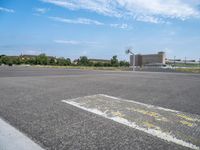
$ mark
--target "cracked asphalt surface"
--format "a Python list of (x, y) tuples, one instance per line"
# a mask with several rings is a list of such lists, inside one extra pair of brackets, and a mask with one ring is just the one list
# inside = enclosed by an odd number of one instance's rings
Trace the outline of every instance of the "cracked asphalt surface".
[(88, 95), (103, 94), (127, 99), (181, 111), (200, 115), (200, 75), (196, 74), (172, 73), (129, 72), (95, 71), (90, 71), (74, 69), (60, 69), (44, 68), (22, 67), (0, 67), (0, 117), (5, 120), (25, 134), (45, 149), (54, 150), (77, 149), (136, 149), (140, 150), (147, 149), (187, 149), (187, 148), (159, 139), (150, 135), (107, 119), (102, 117), (61, 102), (61, 100), (70, 99)]

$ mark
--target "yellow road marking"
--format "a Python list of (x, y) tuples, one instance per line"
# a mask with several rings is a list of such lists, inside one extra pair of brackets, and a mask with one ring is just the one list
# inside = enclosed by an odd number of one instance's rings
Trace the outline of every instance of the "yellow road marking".
[(115, 116), (122, 117), (126, 116), (125, 115), (118, 111), (116, 112), (110, 112)]
[(190, 127), (194, 126), (192, 125), (194, 124), (189, 122), (182, 120), (179, 122)]
[(156, 126), (153, 124), (146, 121), (142, 123), (148, 128), (153, 128), (158, 130), (161, 129), (157, 126)]
[[(193, 131), (198, 130), (199, 126), (200, 116), (196, 115), (177, 111), (146, 104), (140, 104), (140, 103), (122, 99), (109, 96), (99, 95), (91, 96), (84, 97), (68, 100), (61, 101), (66, 103), (79, 108), (86, 111), (99, 115), (122, 124), (144, 132), (170, 142), (173, 142), (180, 145), (193, 149), (200, 150), (198, 137), (198, 133)], [(175, 126), (182, 127), (178, 131), (174, 128)], [(186, 134), (185, 130), (189, 130)], [(120, 103), (125, 104), (120, 106)], [(182, 134), (182, 136), (179, 135)]]
[(186, 120), (194, 122), (196, 121), (200, 122), (200, 120), (196, 119), (197, 118), (192, 118), (183, 114), (177, 114), (177, 116)]
[(139, 113), (153, 117), (158, 120), (167, 122), (168, 120), (168, 119), (155, 112), (143, 110), (144, 109), (138, 109), (130, 108), (132, 109), (128, 108), (128, 110), (131, 110)]

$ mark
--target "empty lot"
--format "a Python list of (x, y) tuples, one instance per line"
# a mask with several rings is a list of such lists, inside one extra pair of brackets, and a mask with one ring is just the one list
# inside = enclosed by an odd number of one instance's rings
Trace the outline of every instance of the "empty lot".
[[(117, 122), (66, 103), (63, 103), (62, 100), (68, 100), (91, 95), (103, 94), (123, 99), (132, 100), (138, 102), (145, 103), (191, 114), (200, 115), (200, 75), (195, 74), (163, 73), (135, 72), (90, 71), (73, 69), (32, 68), (34, 67), (0, 67), (0, 117), (5, 120), (25, 134), (45, 149), (122, 149), (188, 149), (188, 148), (156, 137), (149, 134)], [(197, 132), (197, 137), (200, 137), (200, 130), (198, 125), (196, 130), (190, 132)], [(197, 140), (197, 146), (199, 146)]]

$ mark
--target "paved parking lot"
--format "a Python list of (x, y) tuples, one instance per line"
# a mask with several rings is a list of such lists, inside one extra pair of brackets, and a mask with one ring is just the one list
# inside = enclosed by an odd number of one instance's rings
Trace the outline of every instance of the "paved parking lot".
[[(194, 74), (136, 72), (123, 72), (101, 71), (91, 71), (72, 69), (33, 68), (31, 67), (0, 67), (0, 117), (5, 120), (25, 134), (45, 149), (59, 150), (70, 149), (159, 149), (189, 149), (189, 147), (160, 138), (148, 133), (104, 117), (93, 112), (84, 110), (72, 105), (62, 102), (62, 100), (69, 100), (82, 97), (102, 94), (120, 98), (122, 101), (127, 99), (131, 101), (143, 103), (183, 112), (190, 115), (199, 117), (200, 113), (200, 75)], [(200, 128), (197, 122), (195, 128), (188, 130), (188, 134), (194, 134), (196, 138), (195, 142), (190, 141), (199, 148), (200, 146)], [(187, 120), (182, 114), (183, 124), (190, 125), (191, 120)], [(145, 111), (141, 111), (145, 115)]]

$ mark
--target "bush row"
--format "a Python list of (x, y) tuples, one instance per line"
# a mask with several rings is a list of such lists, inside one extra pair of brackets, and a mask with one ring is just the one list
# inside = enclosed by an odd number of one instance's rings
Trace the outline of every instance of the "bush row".
[(44, 54), (41, 54), (37, 56), (27, 56), (23, 55), (19, 56), (12, 56), (0, 55), (0, 65), (3, 64), (8, 65), (10, 66), (14, 64), (18, 65), (22, 64), (37, 65), (51, 65), (66, 66), (70, 66), (74, 65), (81, 66), (86, 66), (105, 67), (116, 67), (123, 66), (128, 67), (129, 65), (130, 64), (126, 61), (119, 61), (117, 58), (117, 56), (113, 56), (110, 61), (96, 61), (96, 62), (89, 60), (86, 56), (82, 56), (78, 59), (73, 62), (68, 58), (65, 59), (64, 57), (57, 58), (55, 57), (49, 57)]

